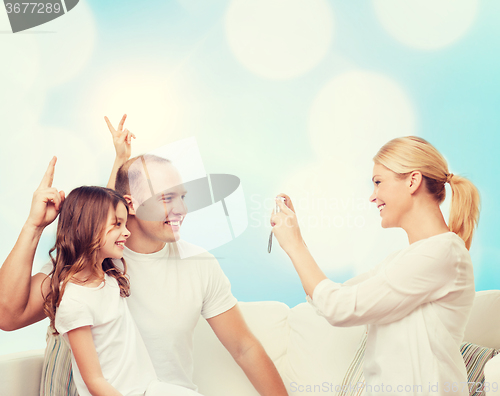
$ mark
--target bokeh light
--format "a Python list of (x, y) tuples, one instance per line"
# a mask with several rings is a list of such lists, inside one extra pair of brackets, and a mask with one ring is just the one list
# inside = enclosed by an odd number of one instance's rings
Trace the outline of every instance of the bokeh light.
[(329, 48), (333, 34), (333, 15), (329, 5), (325, 0), (310, 0), (306, 2), (301, 0), (255, 0), (251, 1), (233, 0), (228, 8), (226, 16), (226, 33), (229, 44), (236, 58), (247, 68), (258, 75), (271, 79), (289, 79), (300, 75), (312, 69), (323, 59)]
[(438, 1), (428, 0), (372, 0), (377, 15), (384, 28), (396, 39), (406, 45), (416, 48), (427, 50), (435, 50), (451, 44), (461, 38), (472, 25), (476, 17), (478, 9), (479, 0), (442, 0)]

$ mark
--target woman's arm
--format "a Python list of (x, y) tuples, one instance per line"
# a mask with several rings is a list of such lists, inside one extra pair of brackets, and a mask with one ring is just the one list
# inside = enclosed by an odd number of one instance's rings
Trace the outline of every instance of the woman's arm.
[(353, 326), (367, 324), (378, 324), (389, 323), (403, 318), (420, 305), (443, 297), (453, 290), (456, 278), (460, 271), (452, 253), (452, 242), (438, 241), (432, 245), (424, 245), (403, 256), (389, 269), (379, 268), (366, 278), (362, 273), (356, 281), (341, 284), (328, 280), (318, 266), (303, 242), (295, 214), (291, 209), (278, 200), (282, 212), (272, 215), (273, 231), (282, 247), (289, 256), (302, 282), (304, 289), (320, 312), (333, 326)]
[(94, 345), (90, 326), (85, 326), (67, 332), (71, 348), (73, 354), (81, 375), (90, 393), (94, 396), (122, 396), (122, 394), (106, 381), (103, 376), (97, 353)]
[(107, 186), (107, 188), (114, 189), (115, 187), (116, 176), (119, 168), (130, 158), (131, 154), (131, 139), (134, 138), (135, 140), (135, 135), (126, 129), (124, 131), (123, 127), (127, 116), (126, 113), (122, 118), (118, 126), (118, 129), (115, 129), (107, 117), (104, 118), (106, 122), (113, 139), (113, 143), (116, 151), (116, 155), (112, 170)]
[[(43, 307), (43, 299), (40, 286), (47, 275), (41, 274), (31, 276), (33, 261), (38, 243), (44, 228), (55, 220), (64, 201), (64, 192), (52, 187), (56, 161), (56, 157), (53, 157), (38, 188), (34, 193), (29, 216), (14, 247), (0, 269), (0, 329), (10, 331), (31, 324), (44, 318)], [(45, 292), (48, 292), (49, 282), (44, 282)]]
[(328, 278), (319, 267), (310, 253), (302, 238), (296, 215), (293, 210), (293, 205), (289, 197), (284, 194), (279, 194), (285, 198), (285, 204), (279, 198), (276, 201), (280, 208), (281, 212), (272, 214), (271, 223), (273, 227), (273, 231), (280, 245), (289, 256), (301, 280), (305, 293), (312, 297), (315, 287), (323, 280)]

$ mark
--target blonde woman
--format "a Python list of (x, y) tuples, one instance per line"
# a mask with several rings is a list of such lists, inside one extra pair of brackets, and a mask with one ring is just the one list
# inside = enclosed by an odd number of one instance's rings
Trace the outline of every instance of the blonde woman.
[[(346, 326), (369, 325), (364, 364), (364, 374), (366, 381), (366, 395), (469, 395), (466, 370), (459, 348), (475, 295), (473, 269), (469, 253), (473, 232), (477, 224), (479, 213), (479, 194), (473, 184), (465, 178), (450, 173), (446, 161), (434, 147), (422, 138), (410, 136), (392, 140), (382, 147), (374, 158), (373, 179), (374, 191), (369, 200), (379, 208), (382, 228), (399, 227), (407, 231), (409, 246), (390, 255), (372, 270), (341, 284), (328, 279), (316, 263), (303, 241), (292, 202), (284, 193), (285, 203), (276, 199), (282, 211), (271, 216), (273, 231), (281, 246), (289, 256), (301, 280), (308, 299), (333, 326)], [(445, 200), (445, 183), (450, 183), (452, 194), (451, 212), (448, 227), (438, 206)]]

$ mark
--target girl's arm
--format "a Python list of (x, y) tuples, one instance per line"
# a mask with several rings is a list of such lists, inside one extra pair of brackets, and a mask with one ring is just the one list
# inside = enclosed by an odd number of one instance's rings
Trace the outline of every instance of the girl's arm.
[[(44, 318), (43, 301), (41, 290), (41, 283), (46, 277), (45, 273), (31, 276), (33, 262), (36, 249), (41, 235), (45, 227), (55, 220), (64, 201), (64, 192), (52, 187), (52, 183), (55, 171), (56, 157), (53, 157), (38, 188), (34, 193), (29, 216), (14, 247), (0, 269), (0, 329), (10, 331), (31, 324)], [(46, 293), (48, 292), (49, 282), (43, 284)]]
[(85, 326), (67, 332), (68, 337), (74, 357), (81, 375), (90, 393), (94, 396), (122, 396), (122, 394), (106, 381), (103, 376), (97, 353), (94, 345), (90, 326)]
[(107, 117), (104, 118), (106, 122), (113, 139), (113, 143), (115, 148), (116, 154), (115, 160), (109, 180), (106, 188), (114, 189), (115, 187), (116, 176), (119, 168), (130, 158), (131, 154), (131, 139), (134, 138), (135, 140), (135, 135), (126, 129), (124, 131), (123, 127), (127, 116), (126, 113), (122, 118), (118, 126), (118, 129), (115, 129)]

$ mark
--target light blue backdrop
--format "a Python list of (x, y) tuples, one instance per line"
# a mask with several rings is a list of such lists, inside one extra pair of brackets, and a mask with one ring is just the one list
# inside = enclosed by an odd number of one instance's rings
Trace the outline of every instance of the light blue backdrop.
[[(0, 263), (7, 257), (28, 214), (31, 197), (52, 155), (59, 156), (54, 185), (67, 192), (82, 184), (105, 185), (115, 155), (103, 118), (106, 114), (116, 124), (123, 113), (128, 113), (127, 127), (137, 135), (132, 155), (143, 153), (175, 140), (195, 136), (207, 172), (236, 174), (241, 179), (249, 216), (249, 228), (238, 238), (212, 251), (231, 281), (234, 295), (241, 301), (278, 300), (293, 306), (305, 300), (298, 277), (287, 257), (275, 243), (273, 253), (267, 254), (271, 198), (284, 191), (294, 198), (304, 237), (320, 265), (332, 279), (343, 281), (377, 263), (390, 252), (407, 244), (402, 230), (381, 230), (378, 211), (370, 206), (372, 158), (380, 146), (393, 137), (413, 134), (426, 138), (444, 154), (452, 172), (469, 177), (479, 188), (483, 202), (480, 223), (472, 248), (477, 290), (498, 288), (500, 275), (498, 175), (500, 65), (499, 38), (500, 3), (494, 1), (446, 0), (434, 1), (248, 0), (81, 1), (70, 13), (45, 25), (15, 35), (10, 33), (6, 14), (0, 9), (1, 86), (0, 209), (1, 230)], [(43, 347), (46, 322), (14, 333), (0, 332), (0, 354)], [(49, 228), (41, 240), (34, 271), (41, 267), (54, 240), (54, 227)], [(442, 212), (450, 210), (448, 198)]]

